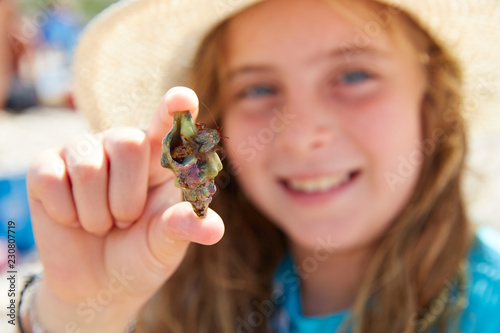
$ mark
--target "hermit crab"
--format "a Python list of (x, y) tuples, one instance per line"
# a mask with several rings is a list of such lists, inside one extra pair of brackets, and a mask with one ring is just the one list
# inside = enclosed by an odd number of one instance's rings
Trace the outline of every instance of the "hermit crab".
[(191, 203), (194, 211), (198, 217), (202, 218), (206, 217), (208, 207), (216, 191), (216, 187), (214, 181), (216, 176), (222, 169), (222, 164), (221, 160), (225, 157), (222, 147), (217, 146), (221, 137), (219, 131), (207, 128), (205, 124), (195, 124), (189, 111), (182, 111), (180, 112), (175, 112), (172, 128), (163, 140), (162, 148), (161, 165), (165, 168), (171, 169), (175, 175), (175, 185), (182, 189), (183, 195), (185, 200)]

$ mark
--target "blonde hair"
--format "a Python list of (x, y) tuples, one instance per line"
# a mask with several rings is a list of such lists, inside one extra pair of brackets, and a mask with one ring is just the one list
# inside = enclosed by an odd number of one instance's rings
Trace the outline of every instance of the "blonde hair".
[[(461, 71), (452, 57), (442, 48), (409, 16), (401, 12), (395, 18), (396, 25), (390, 31), (401, 30), (401, 34), (410, 40), (423, 61), (427, 75), (428, 88), (422, 103), (423, 154), (424, 159), (419, 181), (411, 199), (380, 240), (367, 268), (346, 328), (351, 324), (354, 332), (425, 332), (432, 323), (443, 330), (445, 325), (455, 324), (464, 304), (460, 301), (448, 302), (450, 293), (449, 284), (458, 281), (463, 285), (464, 259), (471, 243), (472, 233), (466, 217), (461, 190), (461, 176), (464, 165), (466, 142), (462, 110), (462, 82)], [(236, 332), (245, 321), (255, 314), (260, 314), (260, 318), (253, 318), (252, 332), (268, 332), (267, 322), (270, 315), (257, 306), (271, 299), (273, 273), (286, 250), (285, 236), (250, 203), (240, 189), (226, 160), (225, 170), (212, 206), (222, 217), (226, 224), (226, 234), (221, 242), (211, 247), (192, 245), (180, 268), (142, 311), (137, 332)], [(202, 44), (194, 61), (192, 86), (211, 113), (201, 110), (199, 121), (214, 125), (214, 118), (221, 125), (224, 102), (224, 48), (227, 22), (223, 22), (209, 34)], [(369, 6), (380, 10), (392, 8), (370, 2)], [(433, 307), (433, 302), (443, 297), (441, 307)], [(346, 9), (352, 8), (345, 2), (341, 2)], [(460, 289), (461, 296), (458, 300), (463, 300), (464, 290)], [(425, 147), (426, 143), (432, 143), (432, 149)]]

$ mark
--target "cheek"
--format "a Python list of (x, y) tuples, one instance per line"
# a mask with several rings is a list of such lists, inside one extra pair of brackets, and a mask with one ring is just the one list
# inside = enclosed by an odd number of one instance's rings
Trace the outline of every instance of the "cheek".
[(229, 115), (225, 116), (224, 123), (225, 133), (229, 138), (225, 143), (226, 152), (231, 168), (239, 183), (247, 194), (251, 197), (258, 195), (261, 191), (262, 183), (265, 179), (266, 174), (263, 166), (265, 163), (263, 156), (263, 151), (265, 147), (259, 143), (256, 134), (259, 129), (259, 125), (248, 121), (237, 115)]
[(239, 169), (244, 168), (250, 163), (254, 162), (256, 155), (255, 148), (251, 144), (249, 137), (250, 133), (244, 123), (239, 118), (232, 116), (227, 116), (224, 120), (225, 135), (229, 137), (226, 144), (228, 156), (232, 163), (237, 165)]
[(233, 163), (238, 164), (239, 168), (244, 169), (252, 169), (263, 163), (265, 152), (269, 145), (267, 141), (267, 135), (261, 135), (264, 127), (263, 122), (258, 120), (246, 118), (236, 114), (237, 115), (229, 115), (225, 117), (224, 122), (225, 134), (230, 138), (227, 142), (228, 153), (229, 157)]
[(268, 202), (272, 201), (274, 179), (269, 167), (272, 158), (271, 149), (272, 143), (264, 140), (267, 136), (260, 135), (265, 132), (268, 120), (264, 119), (250, 119), (236, 115), (229, 114), (225, 117), (224, 122), (225, 133), (229, 138), (226, 144), (226, 151), (230, 162), (233, 166), (234, 173), (240, 185), (250, 200), (258, 207), (265, 211), (268, 206)]
[(399, 202), (399, 207), (409, 198), (417, 181), (423, 159), (420, 147), (421, 137), (421, 123), (419, 106), (408, 104), (400, 100), (386, 106), (379, 112), (379, 116), (372, 122), (372, 126), (360, 134), (366, 143), (366, 148), (371, 160), (370, 164), (373, 168), (373, 180), (379, 192), (387, 193), (385, 196), (394, 202)]

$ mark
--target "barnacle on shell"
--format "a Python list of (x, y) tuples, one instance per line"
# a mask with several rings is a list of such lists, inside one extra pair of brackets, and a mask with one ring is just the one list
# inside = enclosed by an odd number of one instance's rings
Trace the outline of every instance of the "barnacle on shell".
[(205, 217), (212, 198), (216, 191), (216, 187), (214, 181), (216, 176), (222, 169), (222, 164), (221, 159), (224, 155), (222, 148), (216, 145), (220, 142), (220, 135), (218, 131), (211, 129), (207, 129), (204, 124), (195, 124), (189, 111), (175, 112), (172, 128), (163, 140), (162, 150), (161, 165), (172, 170), (175, 175), (175, 185), (183, 190), (184, 200), (191, 202), (194, 212), (201, 218)]

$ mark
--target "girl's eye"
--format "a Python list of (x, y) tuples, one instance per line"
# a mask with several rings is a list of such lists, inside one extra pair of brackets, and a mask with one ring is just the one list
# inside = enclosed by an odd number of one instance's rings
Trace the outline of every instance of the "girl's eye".
[(378, 74), (365, 70), (354, 69), (341, 72), (334, 77), (334, 81), (332, 82), (331, 91), (338, 100), (346, 102), (354, 102), (363, 100), (372, 96), (382, 87), (382, 79)]
[(255, 85), (257, 86), (252, 86), (242, 91), (242, 92), (239, 97), (244, 98), (256, 98), (270, 96), (276, 94), (276, 89), (273, 87), (269, 85)]
[(362, 71), (353, 71), (343, 74), (340, 78), (340, 83), (348, 85), (353, 85), (361, 83), (371, 78), (371, 75), (366, 72)]
[(261, 81), (259, 82), (243, 84), (240, 89), (235, 89), (235, 93), (231, 99), (231, 102), (235, 109), (244, 114), (257, 116), (258, 115), (264, 115), (275, 108), (280, 101), (280, 97), (281, 93), (279, 85)]

